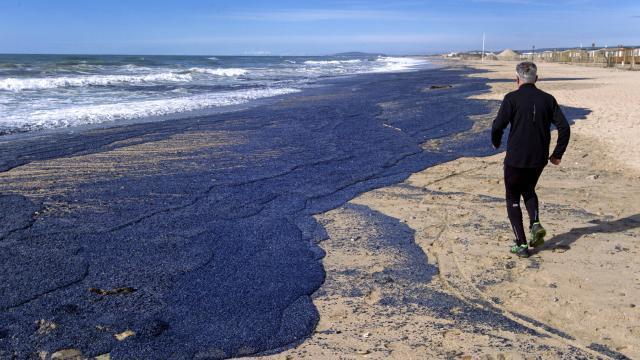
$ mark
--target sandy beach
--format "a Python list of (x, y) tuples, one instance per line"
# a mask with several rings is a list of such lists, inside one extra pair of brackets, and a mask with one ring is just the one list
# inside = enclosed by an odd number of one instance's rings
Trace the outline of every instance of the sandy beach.
[(548, 244), (528, 260), (518, 260), (507, 253), (511, 237), (505, 214), (501, 176), (502, 153), (493, 152), (488, 143), (488, 129), (503, 95), (514, 87), (513, 63), (454, 64), (438, 69), (331, 79), (316, 87), (237, 112), (159, 122), (3, 138), (0, 142), (0, 243), (1, 247), (0, 357), (83, 358), (187, 358), (210, 359), (261, 355), (278, 359), (313, 358), (638, 358), (640, 269), (637, 263), (640, 207), (637, 137), (638, 73), (542, 64), (540, 87), (554, 94), (574, 124), (571, 144), (561, 167), (547, 169), (539, 185), (543, 221), (549, 230)]
[[(571, 106), (567, 116), (574, 119), (571, 143), (560, 167), (548, 166), (538, 186), (543, 222), (549, 230), (546, 244), (529, 259), (521, 260), (507, 253), (512, 237), (504, 208), (504, 186), (501, 178), (503, 153), (487, 157), (465, 157), (418, 172), (404, 182), (360, 195), (342, 207), (316, 217), (327, 228), (328, 239), (319, 244), (327, 253), (322, 262), (327, 272), (325, 284), (312, 296), (321, 318), (315, 333), (300, 346), (271, 357), (275, 359), (313, 358), (374, 359), (463, 358), (509, 359), (528, 358), (640, 358), (640, 265), (637, 260), (640, 247), (640, 151), (636, 141), (640, 136), (640, 72), (539, 63), (540, 88), (553, 94), (562, 106)], [(490, 79), (491, 90), (473, 98), (499, 100), (515, 87), (514, 62), (465, 63), (484, 72), (472, 75)], [(474, 129), (489, 127), (495, 113), (477, 117)], [(425, 149), (442, 147), (444, 142), (436, 140), (423, 143)], [(458, 303), (438, 299), (455, 298)]]
[[(438, 359), (455, 360), (621, 360), (640, 359), (640, 87), (640, 1), (551, 0), (361, 1), (79, 1), (1, 1), (0, 6), (0, 350), (0, 360), (212, 360), (235, 359), (284, 360)], [(515, 203), (519, 193), (528, 199), (524, 205)]]

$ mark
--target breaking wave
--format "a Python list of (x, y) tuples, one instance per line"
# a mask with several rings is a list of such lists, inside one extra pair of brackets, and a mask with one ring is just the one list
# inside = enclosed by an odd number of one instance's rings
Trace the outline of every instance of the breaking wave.
[(324, 61), (309, 60), (305, 61), (304, 64), (311, 65), (331, 65), (350, 64), (354, 64), (362, 62), (360, 59), (354, 59), (350, 60), (322, 60)]
[(219, 76), (223, 76), (232, 77), (244, 75), (249, 71), (241, 68), (219, 68), (215, 69), (205, 68), (190, 68), (188, 72), (200, 73)]
[(32, 129), (55, 128), (92, 124), (121, 120), (151, 117), (199, 110), (210, 108), (243, 104), (252, 100), (299, 92), (300, 90), (292, 88), (267, 89), (252, 89), (204, 94), (185, 97), (117, 103), (71, 107), (37, 111), (32, 112), (28, 118), (16, 119), (6, 119), (8, 124), (23, 129)]
[(372, 69), (372, 72), (390, 72), (405, 71), (414, 69), (420, 66), (426, 65), (428, 62), (425, 60), (415, 58), (405, 57), (387, 57), (381, 56), (376, 59), (377, 66)]
[(12, 78), (0, 79), (0, 90), (15, 91), (13, 92), (28, 90), (48, 89), (68, 87), (103, 86), (125, 84), (136, 84), (166, 82), (184, 82), (192, 80), (191, 74), (161, 73), (156, 74), (134, 75), (96, 75), (73, 77), (55, 77), (33, 78)]

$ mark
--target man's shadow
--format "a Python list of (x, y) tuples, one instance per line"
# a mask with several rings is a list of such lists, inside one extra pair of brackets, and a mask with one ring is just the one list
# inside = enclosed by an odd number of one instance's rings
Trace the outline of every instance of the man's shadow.
[(563, 234), (556, 235), (548, 241), (540, 248), (536, 252), (551, 250), (566, 250), (570, 249), (571, 245), (583, 236), (590, 234), (605, 234), (622, 232), (640, 227), (640, 214), (636, 214), (631, 216), (611, 221), (591, 220), (593, 221), (588, 222), (595, 225), (593, 226), (574, 228)]

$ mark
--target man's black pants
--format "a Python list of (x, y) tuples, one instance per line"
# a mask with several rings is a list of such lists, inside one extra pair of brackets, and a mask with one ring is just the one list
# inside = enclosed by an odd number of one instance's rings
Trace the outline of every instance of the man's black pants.
[(539, 220), (539, 216), (538, 207), (539, 209), (538, 198), (535, 189), (536, 185), (544, 167), (534, 168), (518, 168), (504, 165), (504, 177), (506, 193), (507, 212), (516, 238), (516, 244), (521, 245), (527, 243), (523, 224), (522, 213), (520, 205), (520, 198), (523, 197), (530, 221), (530, 227)]

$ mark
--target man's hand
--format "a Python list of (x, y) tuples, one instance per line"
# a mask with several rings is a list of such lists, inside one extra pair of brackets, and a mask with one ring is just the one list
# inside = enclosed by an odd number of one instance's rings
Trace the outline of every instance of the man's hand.
[(561, 161), (561, 159), (556, 158), (552, 156), (549, 159), (552, 164), (555, 165), (560, 165)]

